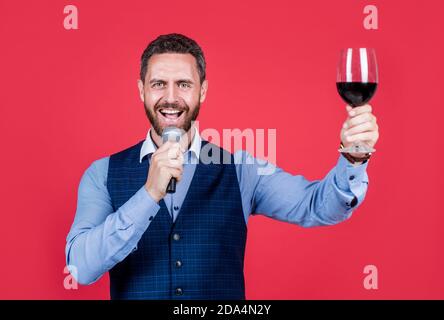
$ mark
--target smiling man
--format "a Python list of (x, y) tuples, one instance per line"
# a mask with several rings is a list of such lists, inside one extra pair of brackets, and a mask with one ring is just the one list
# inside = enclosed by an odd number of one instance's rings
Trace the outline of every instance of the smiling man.
[[(353, 154), (345, 157), (340, 153), (336, 164), (322, 180), (309, 181), (300, 175), (292, 175), (275, 166), (270, 175), (258, 175), (259, 162), (244, 150), (232, 154), (202, 139), (192, 123), (198, 116), (200, 105), (204, 102), (208, 88), (205, 71), (206, 65), (202, 50), (194, 40), (179, 34), (161, 35), (147, 46), (142, 56), (138, 87), (151, 127), (145, 139), (125, 150), (93, 162), (83, 175), (79, 186), (76, 216), (67, 238), (66, 251), (67, 264), (80, 284), (91, 284), (109, 270), (111, 299), (245, 299), (245, 290), (243, 269), (248, 217), (252, 214), (260, 214), (282, 221), (306, 227), (336, 224), (349, 218), (354, 210), (361, 204), (367, 191), (368, 179), (366, 172), (368, 158)], [(378, 127), (370, 105), (354, 108), (347, 107), (347, 117), (339, 134), (345, 148), (358, 139), (373, 147), (378, 139)], [(169, 126), (180, 128), (184, 133), (180, 142), (162, 142), (162, 131)], [(165, 193), (171, 177), (178, 180), (176, 193)], [(202, 161), (209, 155), (204, 149), (221, 156), (214, 162)]]

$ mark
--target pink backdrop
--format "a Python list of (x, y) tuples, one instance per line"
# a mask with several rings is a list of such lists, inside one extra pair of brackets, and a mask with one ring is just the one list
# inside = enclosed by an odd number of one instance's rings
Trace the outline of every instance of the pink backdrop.
[[(0, 132), (2, 144), (1, 167), (0, 298), (41, 299), (108, 299), (108, 275), (92, 286), (79, 286), (78, 291), (63, 288), (65, 239), (75, 213), (77, 189), (81, 175), (92, 161), (129, 146), (143, 138), (149, 125), (138, 97), (136, 82), (139, 70), (139, 57), (148, 42), (163, 33), (180, 32), (196, 39), (205, 52), (208, 65), (209, 93), (199, 118), (201, 128), (275, 128), (277, 132), (277, 164), (292, 173), (302, 174), (311, 179), (322, 178), (336, 163), (340, 127), (345, 119), (344, 105), (335, 90), (335, 68), (340, 47), (367, 46), (376, 48), (380, 70), (380, 86), (372, 103), (380, 126), (381, 137), (368, 169), (370, 181), (366, 200), (350, 220), (334, 227), (307, 229), (261, 217), (250, 218), (245, 268), (248, 299), (333, 299), (444, 298), (443, 212), (439, 205), (443, 184), (442, 108), (442, 1), (362, 1), (352, 0), (330, 1), (163, 1), (19, 1), (5, 0), (0, 2)], [(379, 30), (366, 30), (363, 26), (363, 7), (369, 3), (379, 8)], [(63, 7), (73, 3), (79, 10), (79, 30), (65, 30)], [(379, 269), (379, 286), (378, 290), (365, 290), (363, 268), (371, 263)]]

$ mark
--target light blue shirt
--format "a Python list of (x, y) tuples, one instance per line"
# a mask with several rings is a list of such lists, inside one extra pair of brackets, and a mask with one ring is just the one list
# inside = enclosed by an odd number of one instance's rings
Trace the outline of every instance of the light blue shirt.
[[(309, 181), (301, 175), (292, 175), (269, 163), (256, 159), (245, 151), (239, 151), (234, 154), (236, 171), (241, 194), (243, 212), (246, 224), (250, 214), (261, 214), (277, 220), (308, 227), (336, 224), (349, 218), (354, 210), (362, 203), (368, 188), (367, 162), (359, 165), (352, 165), (340, 154), (335, 166), (320, 180)], [(89, 284), (94, 282), (133, 251), (137, 249), (137, 244), (143, 234), (148, 228), (151, 221), (149, 217), (156, 215), (160, 208), (159, 204), (154, 201), (143, 186), (123, 205), (114, 212), (107, 186), (107, 177), (109, 157), (105, 157), (93, 162), (82, 176), (79, 187), (76, 215), (67, 239), (66, 250), (66, 262), (71, 272), (80, 284)], [(175, 220), (189, 188), (200, 154), (201, 136), (196, 132), (189, 148), (184, 155), (185, 161), (182, 180), (177, 183), (176, 193), (165, 195), (164, 200), (170, 214)], [(156, 148), (149, 131), (140, 153), (140, 162), (146, 155), (149, 159)], [(262, 174), (265, 167), (270, 174)]]

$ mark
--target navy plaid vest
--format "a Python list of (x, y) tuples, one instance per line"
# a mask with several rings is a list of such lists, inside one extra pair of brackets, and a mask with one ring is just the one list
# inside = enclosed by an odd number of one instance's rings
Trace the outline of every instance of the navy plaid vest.
[[(159, 201), (160, 209), (139, 241), (136, 249), (109, 271), (110, 279), (111, 299), (245, 299), (243, 266), (247, 229), (242, 208), (241, 196), (232, 154), (210, 143), (210, 150), (218, 150), (222, 157), (231, 156), (231, 164), (208, 164), (198, 163), (190, 186), (182, 206), (174, 224), (163, 200)], [(149, 164), (146, 156), (140, 164), (140, 151), (143, 141), (134, 146), (111, 156), (109, 162), (107, 185), (114, 209), (118, 209), (146, 183)], [(209, 142), (203, 140), (202, 147)]]

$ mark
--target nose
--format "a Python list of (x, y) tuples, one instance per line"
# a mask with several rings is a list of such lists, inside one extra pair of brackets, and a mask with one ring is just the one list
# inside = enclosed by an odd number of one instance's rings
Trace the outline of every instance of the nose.
[(171, 85), (169, 85), (166, 94), (165, 101), (168, 103), (174, 103), (178, 102), (178, 94), (176, 86), (173, 84)]

